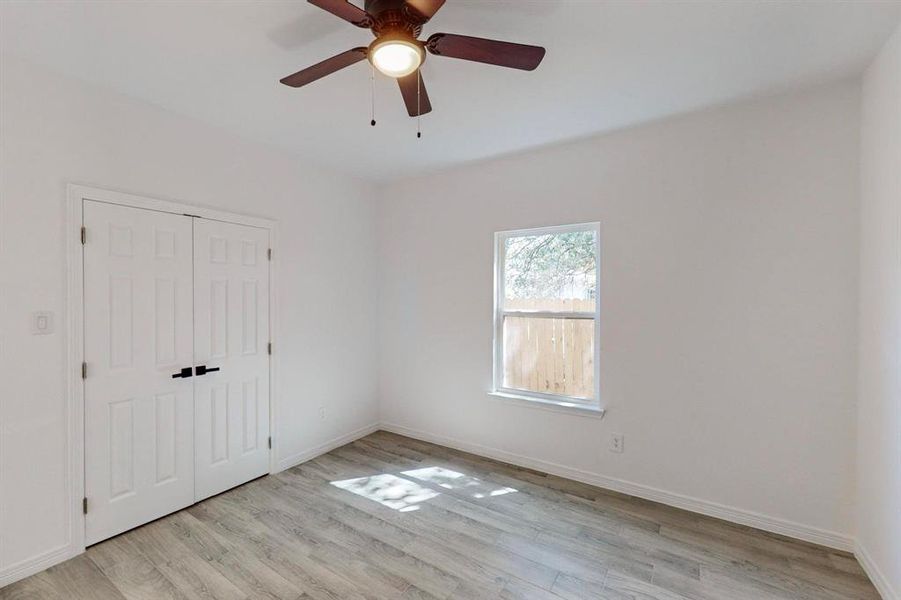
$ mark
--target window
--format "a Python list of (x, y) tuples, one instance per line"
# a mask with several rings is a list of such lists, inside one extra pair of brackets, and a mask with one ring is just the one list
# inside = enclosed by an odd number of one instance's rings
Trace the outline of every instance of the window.
[(495, 255), (495, 325), (494, 386), (496, 394), (560, 405), (599, 409), (599, 374), (598, 361), (599, 341), (600, 229), (598, 223), (591, 223), (496, 233)]

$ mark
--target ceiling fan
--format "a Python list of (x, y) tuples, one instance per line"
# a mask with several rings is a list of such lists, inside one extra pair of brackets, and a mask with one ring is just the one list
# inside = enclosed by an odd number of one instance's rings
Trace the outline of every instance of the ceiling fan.
[(376, 39), (367, 47), (353, 48), (279, 80), (282, 84), (296, 88), (303, 86), (367, 58), (377, 70), (388, 76), (396, 78), (409, 115), (414, 117), (431, 112), (431, 105), (419, 69), (428, 54), (473, 61), (530, 71), (538, 67), (545, 54), (545, 49), (541, 47), (446, 33), (435, 33), (425, 41), (417, 40), (422, 28), (444, 4), (446, 0), (365, 0), (364, 10), (346, 0), (307, 0), (313, 4), (361, 28), (370, 29)]

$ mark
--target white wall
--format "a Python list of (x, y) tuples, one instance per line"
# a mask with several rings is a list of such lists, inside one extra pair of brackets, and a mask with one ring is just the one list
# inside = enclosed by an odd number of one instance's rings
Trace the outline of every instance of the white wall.
[[(380, 206), (380, 396), (383, 422), (401, 431), (830, 544), (849, 547), (853, 512), (857, 324), (859, 83), (849, 82), (787, 96), (770, 98), (664, 121), (598, 138), (468, 167), (386, 187)], [(487, 397), (492, 378), (492, 233), (499, 230), (590, 221), (602, 222), (602, 402), (610, 411), (603, 421), (514, 405)], [(606, 450), (611, 432), (625, 433), (625, 453), (619, 456)]]
[(886, 600), (901, 600), (901, 31), (900, 27), (865, 74), (863, 86), (861, 155), (862, 207), (860, 313), (860, 347), (858, 439), (858, 497), (857, 518), (859, 553)]
[[(92, 87), (4, 56), (0, 91), (0, 327), (0, 578), (16, 566), (65, 544), (66, 420), (65, 374), (66, 228), (77, 226), (65, 222), (66, 183), (75, 182), (272, 218), (279, 222), (277, 257), (279, 324), (277, 354), (281, 365), (275, 385), (281, 424), (275, 434), (278, 456), (283, 466), (309, 450), (377, 421), (374, 304), (376, 242), (373, 203), (361, 184), (307, 167), (288, 155), (229, 136), (145, 104)], [(30, 315), (35, 310), (50, 310), (56, 315), (56, 334), (45, 336), (30, 335)], [(327, 420), (319, 421), (318, 407), (327, 406)]]

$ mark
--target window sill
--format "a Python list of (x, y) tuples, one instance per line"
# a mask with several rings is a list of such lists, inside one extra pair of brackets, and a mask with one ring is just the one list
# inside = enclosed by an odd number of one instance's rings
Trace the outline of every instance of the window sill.
[(604, 418), (606, 413), (606, 409), (596, 406), (575, 404), (570, 402), (549, 400), (546, 399), (497, 391), (492, 391), (487, 394), (492, 398), (507, 403), (525, 407), (576, 416), (600, 419)]

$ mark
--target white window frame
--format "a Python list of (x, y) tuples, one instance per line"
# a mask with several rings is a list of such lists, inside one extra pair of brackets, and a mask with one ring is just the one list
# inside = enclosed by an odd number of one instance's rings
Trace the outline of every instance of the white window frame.
[[(603, 413), (600, 402), (600, 325), (601, 303), (601, 231), (599, 222), (584, 223), (495, 232), (494, 261), (494, 335), (493, 386), (492, 395), (507, 399), (527, 401), (547, 406)], [(596, 268), (595, 272), (597, 294), (594, 312), (572, 312), (517, 310), (504, 310), (505, 291), (504, 286), (505, 243), (507, 239), (513, 237), (567, 233), (578, 231), (593, 231), (596, 235)], [(594, 399), (588, 399), (503, 387), (504, 367), (503, 329), (504, 319), (508, 316), (574, 319), (594, 319), (594, 325)]]

